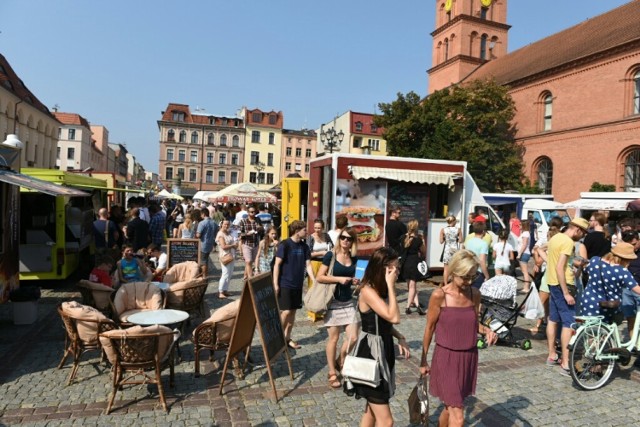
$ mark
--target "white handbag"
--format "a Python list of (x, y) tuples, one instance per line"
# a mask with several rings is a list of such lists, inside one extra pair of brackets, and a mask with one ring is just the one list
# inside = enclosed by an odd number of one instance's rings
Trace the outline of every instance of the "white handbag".
[[(366, 358), (356, 356), (361, 340), (358, 340), (357, 344), (352, 351), (352, 354), (346, 356), (341, 373), (347, 384), (348, 389), (352, 387), (351, 383), (359, 384), (375, 388), (380, 384), (380, 367), (377, 360)], [(375, 314), (376, 336), (378, 335), (378, 321), (377, 314)]]

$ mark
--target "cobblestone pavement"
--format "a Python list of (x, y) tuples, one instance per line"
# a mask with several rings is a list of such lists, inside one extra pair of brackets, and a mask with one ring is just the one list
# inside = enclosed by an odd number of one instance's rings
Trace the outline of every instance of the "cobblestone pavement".
[[(327, 331), (306, 319), (305, 312), (298, 311), (294, 337), (303, 347), (292, 353), (294, 380), (290, 379), (286, 360), (282, 356), (273, 365), (279, 401), (275, 403), (266, 369), (260, 365), (264, 359), (257, 335), (250, 354), (256, 366), (242, 380), (235, 378), (231, 368), (227, 374), (223, 395), (219, 395), (221, 369), (205, 358), (202, 377), (194, 378), (193, 346), (188, 338), (181, 341), (183, 361), (176, 368), (176, 383), (173, 389), (168, 387), (168, 371), (163, 375), (170, 413), (166, 414), (161, 408), (156, 395), (149, 395), (146, 386), (130, 386), (119, 392), (112, 415), (102, 415), (110, 390), (110, 375), (95, 352), (84, 355), (76, 380), (69, 386), (64, 385), (70, 369), (69, 361), (62, 370), (56, 369), (63, 352), (64, 330), (54, 307), (62, 301), (81, 298), (72, 284), (42, 290), (37, 323), (25, 326), (13, 326), (10, 302), (0, 307), (0, 425), (160, 425), (185, 426), (196, 425), (219, 426), (356, 426), (365, 404), (327, 386), (324, 345)], [(561, 376), (555, 369), (545, 366), (546, 344), (537, 336), (530, 351), (504, 346), (496, 346), (481, 351), (476, 395), (468, 399), (465, 413), (466, 423), (475, 426), (627, 425), (640, 415), (640, 408), (636, 395), (640, 377), (633, 367), (617, 368), (610, 383), (600, 390), (587, 392), (575, 389), (570, 378)], [(390, 401), (397, 426), (408, 426), (407, 398), (417, 378), (417, 368), (425, 318), (415, 314), (405, 315), (403, 310), (399, 329), (408, 339), (414, 356), (408, 360), (397, 360), (397, 395)], [(242, 287), (242, 269), (237, 266), (231, 288), (232, 299), (239, 298)], [(223, 304), (216, 298), (217, 282), (212, 281), (207, 292), (207, 303), (212, 310)], [(522, 337), (529, 337), (530, 321), (520, 319), (514, 331)], [(423, 282), (420, 286), (420, 298), (426, 304), (434, 286)], [(434, 426), (443, 406), (433, 397), (431, 422)], [(405, 307), (407, 287), (402, 282), (398, 287), (400, 306)], [(222, 358), (224, 353), (216, 352), (216, 359)]]

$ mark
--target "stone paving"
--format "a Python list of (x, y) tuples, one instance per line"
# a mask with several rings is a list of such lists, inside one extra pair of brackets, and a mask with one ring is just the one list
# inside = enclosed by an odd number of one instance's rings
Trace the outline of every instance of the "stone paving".
[[(156, 395), (150, 395), (146, 386), (130, 386), (119, 392), (112, 414), (102, 415), (110, 390), (110, 370), (101, 364), (97, 352), (84, 355), (77, 377), (70, 386), (65, 386), (71, 363), (60, 370), (56, 369), (63, 353), (64, 331), (55, 309), (60, 302), (81, 297), (72, 284), (58, 284), (44, 291), (39, 303), (38, 321), (33, 325), (13, 326), (11, 303), (0, 306), (0, 425), (156, 425), (187, 426), (196, 425), (219, 426), (357, 426), (365, 404), (327, 386), (324, 345), (327, 331), (306, 319), (305, 312), (299, 311), (293, 336), (303, 347), (291, 353), (294, 375), (291, 381), (284, 355), (272, 365), (279, 399), (275, 402), (266, 369), (262, 366), (263, 354), (256, 334), (250, 354), (255, 365), (243, 379), (236, 379), (231, 369), (227, 372), (223, 395), (219, 394), (221, 368), (204, 358), (201, 378), (193, 378), (193, 346), (188, 337), (181, 341), (183, 361), (176, 367), (176, 384), (172, 390), (168, 385), (168, 371), (163, 375), (169, 410), (168, 415), (161, 409)], [(632, 366), (617, 368), (612, 380), (601, 390), (587, 392), (575, 389), (570, 378), (561, 376), (555, 369), (545, 366), (546, 343), (537, 336), (530, 351), (504, 346), (496, 346), (480, 351), (480, 364), (476, 396), (468, 398), (465, 414), (466, 423), (475, 426), (532, 426), (625, 425), (634, 424), (640, 414), (636, 393), (640, 376)], [(419, 354), (426, 319), (414, 313), (408, 316), (403, 312), (399, 330), (408, 338), (413, 357), (408, 360), (397, 360), (397, 393), (390, 403), (397, 426), (408, 426), (407, 398), (417, 378)], [(232, 299), (239, 298), (242, 287), (242, 269), (237, 266), (231, 287)], [(211, 310), (221, 307), (222, 301), (216, 299), (217, 282), (212, 281), (207, 292), (207, 302)], [(514, 331), (521, 337), (528, 337), (531, 321), (520, 319)], [(430, 422), (435, 425), (442, 406), (432, 397)], [(434, 286), (423, 282), (420, 286), (420, 298), (426, 304)], [(406, 285), (398, 284), (400, 306), (405, 307)], [(201, 319), (191, 323), (190, 331)], [(225, 355), (217, 351), (216, 360)]]

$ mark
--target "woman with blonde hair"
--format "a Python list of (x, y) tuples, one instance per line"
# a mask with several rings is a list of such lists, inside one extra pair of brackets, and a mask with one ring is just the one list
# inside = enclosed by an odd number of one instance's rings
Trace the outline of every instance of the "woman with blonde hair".
[(443, 277), (445, 286), (447, 283), (447, 278), (449, 277), (448, 270), (448, 265), (452, 257), (459, 249), (459, 244), (462, 240), (462, 235), (461, 228), (456, 224), (457, 220), (455, 216), (451, 215), (446, 217), (447, 226), (440, 231), (440, 243), (444, 245), (441, 260), (444, 265)]
[(407, 315), (411, 314), (411, 307), (415, 307), (419, 315), (425, 315), (426, 312), (419, 302), (417, 287), (417, 282), (421, 277), (417, 268), (419, 263), (426, 258), (426, 247), (421, 235), (418, 232), (418, 220), (412, 220), (407, 225), (407, 233), (401, 239), (403, 253), (401, 254), (402, 270), (402, 275), (407, 282), (408, 292), (407, 306), (405, 312)]
[[(338, 244), (323, 256), (322, 263), (318, 270), (316, 286), (323, 286), (336, 283), (333, 299), (327, 308), (324, 318), (324, 326), (327, 327), (328, 337), (326, 348), (327, 363), (329, 368), (328, 379), (330, 387), (338, 389), (341, 385), (338, 376), (347, 353), (353, 346), (358, 335), (359, 325), (356, 312), (355, 302), (352, 297), (353, 293), (353, 288), (359, 286), (359, 280), (354, 277), (356, 272), (357, 234), (352, 228), (348, 227), (340, 231), (337, 240)], [(345, 339), (336, 358), (338, 342), (343, 328), (345, 329), (349, 339)], [(330, 274), (329, 269), (333, 263), (333, 269)]]
[(193, 209), (190, 213), (186, 215), (184, 222), (174, 229), (174, 238), (189, 239), (195, 238), (198, 223), (201, 219), (199, 210)]
[(275, 255), (278, 242), (278, 235), (275, 228), (271, 228), (265, 235), (265, 236), (260, 242), (258, 248), (258, 252), (254, 263), (255, 267), (254, 269), (256, 273), (263, 273), (271, 271), (271, 263)]

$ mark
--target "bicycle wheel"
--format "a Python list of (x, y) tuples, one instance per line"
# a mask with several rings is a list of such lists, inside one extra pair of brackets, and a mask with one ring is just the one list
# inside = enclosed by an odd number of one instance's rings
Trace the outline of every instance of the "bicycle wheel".
[(570, 352), (569, 363), (570, 372), (574, 382), (581, 388), (585, 390), (594, 390), (600, 388), (607, 382), (611, 375), (615, 364), (615, 359), (600, 360), (596, 360), (596, 351), (600, 354), (607, 354), (615, 345), (613, 337), (607, 337), (608, 330), (601, 326), (595, 325), (583, 329), (579, 334)]

